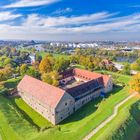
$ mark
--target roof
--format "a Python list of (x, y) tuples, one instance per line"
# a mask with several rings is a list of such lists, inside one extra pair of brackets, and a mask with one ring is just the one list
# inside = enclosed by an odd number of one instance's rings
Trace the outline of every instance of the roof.
[(89, 70), (84, 70), (76, 68), (74, 70), (75, 76), (77, 76), (82, 79), (82, 78), (85, 79), (89, 80), (98, 79), (102, 77), (103, 78), (104, 86), (106, 86), (110, 78), (110, 76), (108, 75), (104, 75), (99, 73), (93, 72), (87, 71)]
[[(32, 77), (26, 75), (20, 82), (17, 87), (20, 91), (21, 90), (26, 93), (29, 94), (44, 104), (45, 104), (53, 108), (57, 108), (56, 107), (64, 95), (64, 94), (68, 93), (70, 95), (74, 97), (86, 92), (85, 90), (92, 89), (92, 90), (94, 89), (96, 90), (99, 86), (99, 88), (104, 86), (104, 88), (107, 84), (110, 78), (110, 76), (88, 71), (87, 70), (83, 70), (75, 68), (71, 71), (65, 73), (65, 74), (70, 76), (71, 74), (80, 78), (83, 79), (87, 80), (87, 82), (72, 88), (67, 90), (64, 90), (60, 88), (53, 86), (39, 80)], [(80, 92), (81, 91), (83, 92)]]
[(36, 98), (43, 103), (48, 105), (52, 107), (53, 108), (55, 108), (65, 93), (65, 91), (61, 89), (54, 86), (53, 86), (41, 81), (34, 78), (26, 75), (20, 82), (17, 87), (17, 88), (22, 90), (27, 93), (30, 94)]
[(102, 88), (104, 86), (102, 82), (102, 85), (98, 80), (98, 79), (94, 80), (91, 80), (85, 83), (82, 83), (82, 84), (72, 88), (66, 90), (66, 92), (70, 94), (70, 95), (76, 99), (80, 97), (80, 98), (84, 96), (86, 92), (87, 93), (89, 90), (91, 92), (92, 90), (92, 92)]

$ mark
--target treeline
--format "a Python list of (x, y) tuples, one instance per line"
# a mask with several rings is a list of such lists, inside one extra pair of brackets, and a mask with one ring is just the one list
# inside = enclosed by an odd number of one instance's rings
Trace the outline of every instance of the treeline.
[(64, 46), (54, 46), (56, 47), (48, 46), (44, 46), (44, 49), (49, 52), (51, 53), (55, 53), (62, 54), (62, 53), (66, 54), (70, 54), (72, 52), (69, 52), (69, 50), (73, 50), (75, 52), (78, 50), (81, 55), (85, 55), (100, 56), (103, 58), (106, 58), (112, 60), (117, 60), (117, 57), (124, 57), (128, 58), (128, 60), (132, 58), (139, 58), (140, 56), (140, 52), (139, 50), (135, 50), (131, 52), (127, 52), (126, 50), (126, 52), (119, 49), (119, 46), (118, 49), (114, 50), (107, 50), (100, 48), (101, 49), (97, 48), (75, 48), (77, 49), (70, 47), (68, 48)]

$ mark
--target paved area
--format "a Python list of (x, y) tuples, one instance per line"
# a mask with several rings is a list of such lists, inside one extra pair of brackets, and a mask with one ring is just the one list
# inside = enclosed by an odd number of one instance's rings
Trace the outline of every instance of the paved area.
[(121, 102), (116, 105), (114, 109), (113, 114), (102, 123), (88, 134), (83, 140), (88, 140), (92, 137), (102, 128), (114, 118), (117, 116), (119, 107), (125, 103), (130, 99), (138, 94), (139, 93), (134, 93), (132, 94)]

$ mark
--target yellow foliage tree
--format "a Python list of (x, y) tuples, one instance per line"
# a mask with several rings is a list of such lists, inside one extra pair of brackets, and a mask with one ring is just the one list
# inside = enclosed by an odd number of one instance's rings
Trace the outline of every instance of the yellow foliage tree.
[(49, 73), (43, 73), (41, 77), (42, 80), (47, 83), (52, 85), (57, 86), (59, 85), (59, 80), (60, 76), (59, 75), (56, 71), (53, 71)]
[(52, 71), (53, 70), (54, 60), (52, 56), (48, 55), (45, 55), (47, 56), (43, 59), (42, 60), (39, 65), (39, 69), (41, 73), (48, 73)]
[(132, 81), (131, 79), (129, 86), (130, 84), (130, 91), (132, 92), (136, 92), (140, 93), (140, 73), (139, 73), (135, 75), (134, 75), (132, 79)]

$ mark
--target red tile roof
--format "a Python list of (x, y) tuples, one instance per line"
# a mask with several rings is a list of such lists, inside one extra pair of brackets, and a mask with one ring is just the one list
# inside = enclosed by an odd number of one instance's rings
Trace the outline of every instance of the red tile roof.
[(29, 76), (24, 76), (24, 77), (18, 85), (18, 87), (17, 88), (22, 90), (24, 92), (28, 94), (30, 94), (36, 98), (40, 101), (52, 107), (53, 108), (55, 108), (63, 96), (65, 92), (65, 91), (61, 89), (54, 86), (53, 86), (41, 81)]
[(97, 79), (101, 77), (103, 77), (104, 86), (106, 86), (110, 78), (110, 76), (108, 75), (104, 75), (99, 73), (91, 72), (87, 70), (84, 70), (76, 68), (74, 70), (74, 74), (80, 78), (81, 77), (79, 76), (83, 76), (81, 78), (82, 78), (86, 80), (87, 77), (88, 79), (87, 80)]

